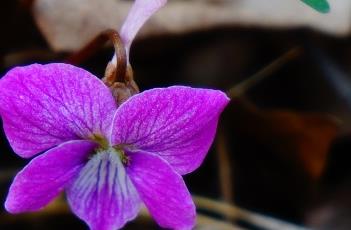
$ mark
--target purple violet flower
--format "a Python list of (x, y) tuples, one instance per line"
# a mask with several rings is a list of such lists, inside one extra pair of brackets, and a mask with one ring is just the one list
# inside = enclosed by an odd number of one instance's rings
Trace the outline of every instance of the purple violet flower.
[[(228, 97), (221, 91), (206, 89), (197, 89), (181, 86), (151, 89), (135, 95), (118, 106), (109, 88), (100, 80), (90, 73), (80, 68), (66, 64), (55, 63), (44, 65), (35, 64), (10, 70), (0, 81), (0, 116), (2, 117), (5, 133), (14, 151), (21, 157), (28, 158), (36, 156), (15, 178), (10, 188), (5, 207), (10, 213), (19, 213), (39, 210), (45, 206), (63, 191), (66, 192), (68, 202), (73, 212), (94, 230), (111, 230), (118, 229), (137, 216), (141, 204), (144, 203), (153, 217), (160, 226), (173, 229), (191, 229), (195, 224), (196, 210), (190, 194), (181, 176), (191, 172), (200, 166), (214, 138), (217, 124), (220, 114), (229, 101)], [(153, 13), (166, 2), (137, 0), (120, 32), (126, 44), (127, 53), (136, 32)]]

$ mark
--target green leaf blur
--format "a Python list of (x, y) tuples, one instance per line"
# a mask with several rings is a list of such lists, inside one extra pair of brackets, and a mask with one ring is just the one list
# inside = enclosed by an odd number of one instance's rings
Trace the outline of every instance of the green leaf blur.
[(302, 1), (316, 10), (322, 13), (328, 13), (330, 11), (330, 7), (328, 2), (326, 1), (328, 0), (302, 0)]

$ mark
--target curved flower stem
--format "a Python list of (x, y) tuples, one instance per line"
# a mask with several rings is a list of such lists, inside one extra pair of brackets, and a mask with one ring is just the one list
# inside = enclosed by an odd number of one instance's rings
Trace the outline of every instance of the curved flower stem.
[(109, 68), (109, 65), (113, 65), (110, 68), (116, 69), (114, 70), (110, 77), (105, 75), (106, 80), (112, 85), (115, 82), (126, 82), (127, 66), (127, 56), (125, 47), (121, 38), (117, 31), (111, 29), (104, 32), (108, 37), (113, 44), (114, 46), (115, 51), (115, 55), (117, 58), (117, 63), (116, 65), (110, 62), (107, 68)]
[(107, 68), (110, 68), (110, 74), (107, 79), (105, 74), (105, 82), (111, 85), (115, 82), (125, 82), (125, 78), (127, 71), (127, 57), (125, 48), (123, 44), (122, 40), (117, 31), (110, 29), (102, 32), (90, 42), (80, 50), (76, 53), (70, 56), (66, 61), (66, 62), (74, 65), (78, 65), (95, 54), (98, 50), (102, 48), (109, 39), (113, 44), (117, 58), (117, 66), (111, 65)]
[(139, 89), (133, 78), (133, 72), (131, 66), (128, 64), (126, 51), (125, 46), (120, 36), (117, 31), (110, 29), (101, 33), (79, 51), (68, 58), (66, 62), (74, 65), (78, 65), (95, 54), (98, 50), (102, 48), (109, 39), (112, 42), (115, 50), (115, 54), (117, 62), (116, 63), (111, 61), (108, 64), (105, 71), (105, 75), (102, 80), (110, 89), (114, 96), (118, 104), (120, 104), (127, 100), (130, 97), (139, 92)]

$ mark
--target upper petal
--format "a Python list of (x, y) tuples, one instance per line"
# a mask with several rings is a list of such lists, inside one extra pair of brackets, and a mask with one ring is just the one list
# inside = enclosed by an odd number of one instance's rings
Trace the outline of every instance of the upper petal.
[(127, 172), (136, 188), (137, 189), (142, 200), (145, 204), (153, 217), (159, 225), (165, 228), (184, 230), (188, 229), (192, 229), (195, 224), (196, 218), (196, 209), (191, 197), (181, 176), (175, 172), (169, 164), (158, 156), (142, 152), (137, 152), (130, 154), (130, 165), (127, 169)]
[(73, 212), (87, 223), (92, 230), (115, 230), (124, 226), (127, 221), (135, 218), (140, 208), (140, 202), (139, 197), (133, 185), (127, 175), (116, 150), (110, 149), (110, 150), (97, 153), (84, 167), (81, 171), (79, 175), (71, 185), (67, 188), (67, 197)]
[(114, 145), (121, 144), (128, 145), (141, 150), (154, 153), (159, 155), (170, 163), (173, 168), (180, 174), (188, 173), (196, 169), (202, 162), (214, 138), (218, 119), (223, 109), (229, 100), (223, 92), (217, 90), (203, 89), (196, 89), (188, 87), (176, 86), (175, 87), (154, 89), (143, 92), (132, 97), (123, 104), (117, 111), (113, 123), (111, 141)]
[(66, 183), (76, 176), (86, 160), (89, 154), (93, 151), (96, 146), (96, 144), (90, 141), (79, 140), (67, 142), (35, 158), (21, 171), (16, 176), (10, 188), (5, 204), (7, 210), (12, 213), (18, 213), (37, 210), (45, 206), (63, 190)]
[(50, 64), (44, 65), (34, 64), (23, 67), (17, 67), (9, 71), (0, 81), (0, 114), (3, 120), (5, 133), (12, 147), (16, 153), (23, 157), (31, 157), (37, 153), (56, 145), (69, 140), (90, 138), (93, 134), (108, 135), (110, 131), (110, 126), (113, 115), (116, 109), (116, 105), (112, 95), (107, 87), (96, 77), (83, 69), (67, 64)]
[(127, 17), (121, 28), (120, 33), (126, 48), (127, 54), (129, 54), (129, 50), (132, 42), (137, 33), (145, 22), (159, 9), (164, 6), (167, 2), (167, 0), (135, 0), (135, 1), (132, 7), (129, 12)]

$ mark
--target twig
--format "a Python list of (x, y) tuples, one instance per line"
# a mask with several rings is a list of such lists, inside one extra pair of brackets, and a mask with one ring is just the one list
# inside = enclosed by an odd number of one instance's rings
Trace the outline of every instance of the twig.
[(284, 54), (262, 69), (255, 74), (228, 90), (228, 93), (227, 93), (230, 98), (236, 98), (242, 96), (249, 89), (261, 82), (264, 79), (269, 76), (283, 66), (283, 65), (299, 56), (303, 50), (299, 47), (294, 47)]
[(232, 176), (228, 147), (222, 127), (221, 126), (218, 130), (216, 146), (218, 160), (219, 176), (220, 186), (223, 199), (225, 202), (230, 204), (233, 203)]
[(234, 219), (239, 219), (244, 221), (252, 225), (268, 230), (309, 230), (303, 227), (292, 224), (284, 221), (269, 217), (239, 208), (239, 207), (216, 201), (206, 198), (198, 196), (192, 196), (199, 209), (203, 209), (218, 213), (224, 215), (229, 216)]

